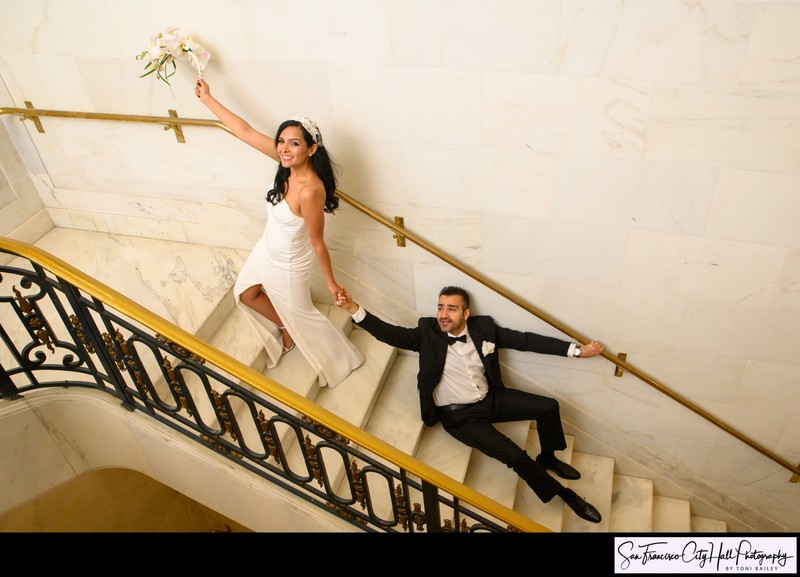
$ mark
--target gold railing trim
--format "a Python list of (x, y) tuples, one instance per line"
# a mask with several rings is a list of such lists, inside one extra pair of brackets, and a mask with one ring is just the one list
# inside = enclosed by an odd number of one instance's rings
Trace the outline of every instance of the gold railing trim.
[(181, 136), (178, 136), (180, 126), (202, 126), (220, 128), (231, 134), (231, 131), (221, 122), (216, 120), (192, 118), (180, 118), (175, 111), (167, 111), (171, 115), (167, 117), (156, 116), (87, 112), (75, 112), (55, 110), (39, 109), (33, 108), (30, 102), (26, 102), (27, 108), (0, 107), (0, 115), (8, 114), (21, 116), (20, 120), (32, 120), (36, 125), (38, 132), (43, 133), (44, 129), (41, 124), (40, 117), (85, 119), (120, 122), (132, 122), (163, 125), (165, 130), (170, 129), (176, 130), (176, 135), (180, 141)]
[(151, 330), (206, 359), (226, 372), (244, 381), (273, 398), (297, 410), (347, 438), (356, 444), (386, 458), (408, 472), (443, 489), (459, 499), (474, 506), (523, 531), (530, 532), (551, 532), (551, 530), (474, 490), (460, 483), (345, 420), (205, 342), (58, 258), (32, 245), (5, 237), (0, 237), (0, 249), (8, 250), (42, 266), (60, 278), (131, 318), (141, 322)]
[[(588, 338), (485, 277), (477, 271), (448, 255), (404, 228), (398, 226), (381, 215), (337, 189), (337, 196), (358, 210), (395, 232), (396, 238), (402, 237), (412, 242), (532, 314), (549, 324), (571, 338), (582, 344), (589, 343)], [(795, 466), (726, 423), (678, 394), (635, 367), (618, 358), (606, 349), (601, 355), (619, 368), (628, 372), (763, 455), (795, 474), (800, 475), (800, 466)], [(31, 119), (40, 116), (139, 122), (172, 125), (214, 126), (230, 132), (222, 123), (214, 120), (98, 113), (69, 112), (53, 110), (41, 110), (30, 108), (0, 108), (0, 114), (18, 114)]]

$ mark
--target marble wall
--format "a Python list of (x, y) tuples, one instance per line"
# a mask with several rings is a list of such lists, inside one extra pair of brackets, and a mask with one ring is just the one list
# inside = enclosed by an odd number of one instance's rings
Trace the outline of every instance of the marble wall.
[[(213, 54), (205, 75), (216, 97), (267, 133), (289, 115), (313, 116), (341, 169), (340, 189), (389, 218), (402, 215), (409, 230), (582, 334), (602, 341), (610, 352), (627, 352), (629, 362), (793, 463), (800, 459), (800, 227), (800, 0), (476, 0), (448, 4), (419, 0), (316, 0), (289, 4), (268, 0), (139, 0), (0, 0), (0, 106), (64, 110), (213, 118), (193, 95), (193, 70), (181, 66), (168, 86), (142, 74), (142, 63), (134, 59), (155, 32), (179, 24)], [(0, 189), (2, 233), (28, 241), (50, 225), (247, 250), (256, 241), (264, 224), (263, 195), (273, 179), (275, 164), (218, 129), (185, 127), (186, 144), (158, 126), (43, 118), (44, 135), (6, 115), (0, 148), (5, 179), (13, 184), (22, 165), (26, 185)], [(789, 474), (629, 375), (617, 379), (610, 365), (569, 376), (527, 358), (510, 356), (509, 362), (535, 376), (543, 389), (563, 399), (565, 419), (603, 439), (602, 423), (653, 451), (648, 461), (676, 464), (765, 510), (775, 505), (776, 522), (790, 524), (800, 515), (800, 485), (787, 483)], [(461, 283), (476, 293), (473, 313), (490, 313), (505, 325), (558, 333), (416, 247), (397, 248), (392, 234), (346, 205), (328, 220), (326, 231), (336, 266), (368, 305), (399, 322), (410, 322), (417, 312), (432, 313), (441, 284)]]

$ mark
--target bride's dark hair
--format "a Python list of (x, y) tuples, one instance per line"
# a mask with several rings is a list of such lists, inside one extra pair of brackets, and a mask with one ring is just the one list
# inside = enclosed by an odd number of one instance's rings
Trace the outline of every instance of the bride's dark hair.
[[(326, 148), (320, 145), (309, 160), (314, 170), (324, 184), (326, 195), (324, 211), (332, 214), (339, 206), (339, 199), (336, 195), (337, 183), (334, 164)], [(273, 188), (267, 194), (267, 201), (275, 205), (283, 199), (288, 184), (288, 180), (291, 170), (279, 164), (276, 174)], [(312, 136), (302, 125), (299, 120), (285, 120), (277, 130), (275, 141), (277, 142), (281, 133), (289, 126), (300, 126), (306, 144), (310, 147), (315, 144)]]

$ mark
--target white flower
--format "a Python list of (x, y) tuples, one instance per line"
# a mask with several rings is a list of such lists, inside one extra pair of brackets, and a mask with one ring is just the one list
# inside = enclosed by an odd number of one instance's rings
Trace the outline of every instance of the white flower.
[(210, 53), (201, 45), (193, 40), (190, 35), (186, 34), (178, 27), (172, 26), (151, 37), (149, 47), (136, 56), (136, 60), (146, 60), (145, 71), (140, 78), (155, 73), (157, 78), (169, 85), (169, 77), (175, 73), (177, 60), (186, 59), (197, 72), (198, 77), (202, 77), (202, 72), (206, 67), (211, 57)]
[(482, 344), (482, 352), (483, 356), (487, 356), (490, 354), (494, 353), (495, 349), (495, 344), (491, 342), (485, 341)]

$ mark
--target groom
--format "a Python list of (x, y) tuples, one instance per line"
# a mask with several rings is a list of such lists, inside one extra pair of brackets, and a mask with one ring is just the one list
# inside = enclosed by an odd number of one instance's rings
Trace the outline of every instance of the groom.
[[(490, 316), (470, 316), (468, 293), (463, 288), (448, 286), (440, 291), (436, 317), (421, 317), (416, 328), (401, 327), (384, 322), (358, 305), (346, 289), (340, 294), (336, 304), (350, 313), (355, 323), (383, 342), (395, 347), (419, 353), (418, 387), (422, 420), (430, 427), (440, 420), (445, 430), (456, 439), (502, 462), (515, 471), (545, 503), (558, 495), (580, 518), (599, 524), (602, 519), (596, 508), (547, 473), (547, 468), (563, 479), (580, 479), (580, 473), (570, 465), (557, 459), (554, 452), (567, 448), (561, 422), (558, 402), (554, 399), (505, 387), (502, 381), (497, 349), (504, 348), (547, 354), (585, 358), (601, 354), (603, 346), (594, 341), (582, 346), (550, 337), (507, 329), (495, 324)], [(494, 427), (492, 423), (535, 419), (542, 452), (534, 460), (521, 448)]]

